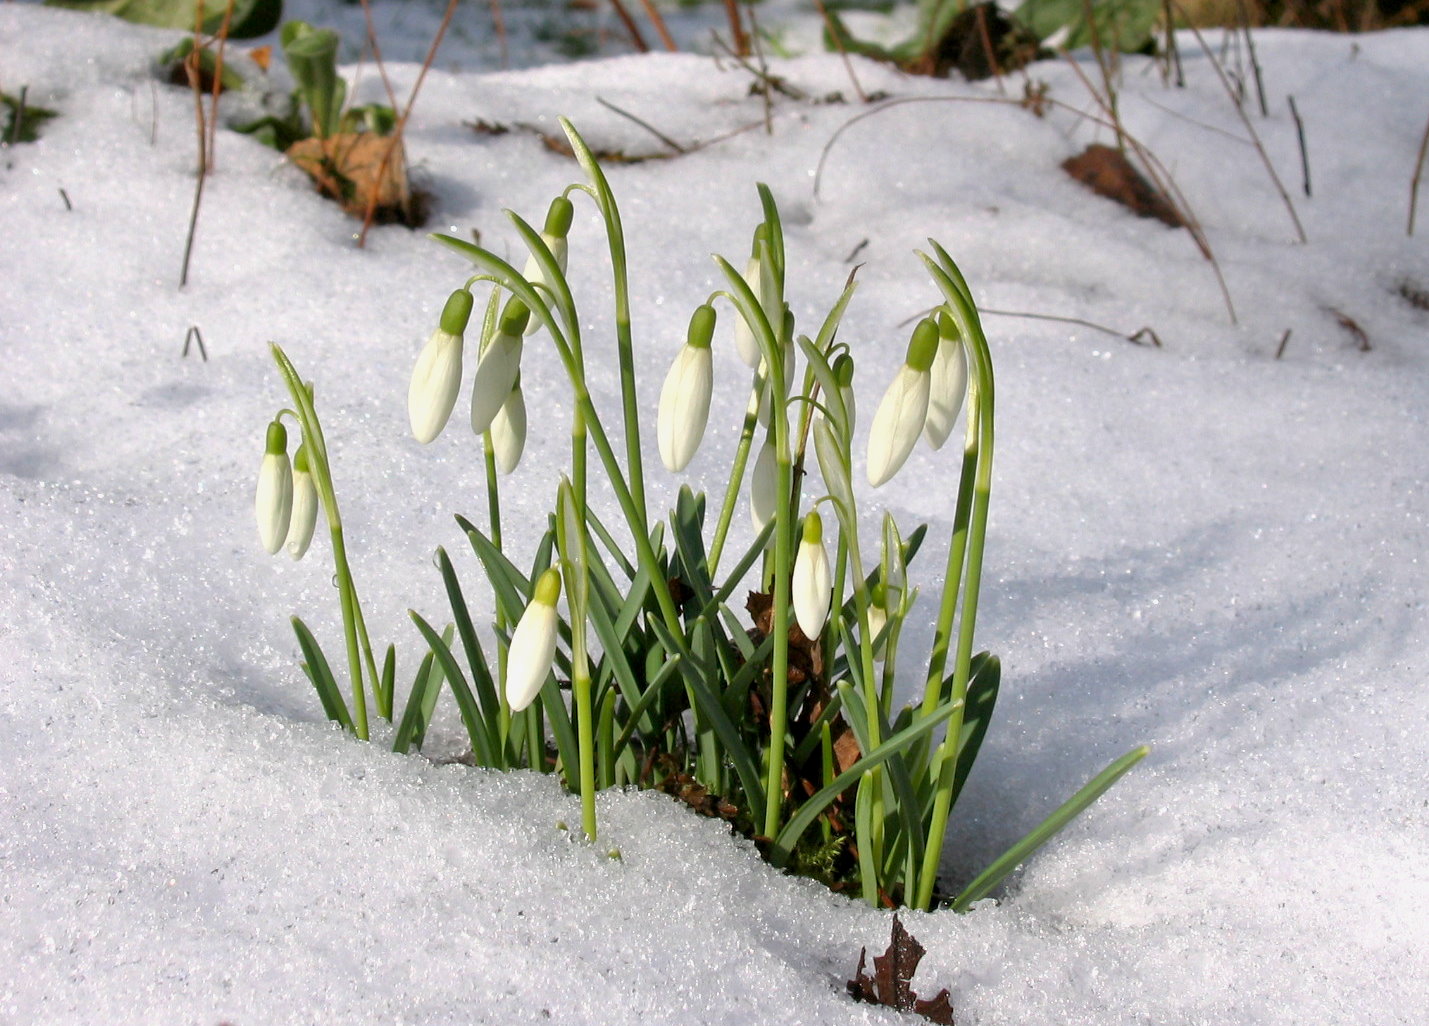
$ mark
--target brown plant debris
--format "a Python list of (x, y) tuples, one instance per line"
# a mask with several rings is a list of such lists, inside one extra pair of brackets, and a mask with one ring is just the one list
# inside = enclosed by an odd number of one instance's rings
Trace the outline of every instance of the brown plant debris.
[(1154, 218), (1173, 228), (1186, 227), (1186, 223), (1172, 202), (1134, 167), (1121, 150), (1102, 144), (1091, 144), (1080, 154), (1065, 161), (1061, 166), (1070, 176), (1099, 195), (1122, 204), (1141, 217)]
[(1429, 311), (1429, 289), (1407, 278), (1400, 282), (1397, 291), (1399, 296), (1412, 306), (1420, 310)]
[(862, 948), (855, 977), (847, 982), (848, 992), (855, 1000), (887, 1006), (903, 1012), (911, 1011), (935, 1023), (952, 1026), (954, 1019), (948, 990), (944, 987), (933, 999), (921, 1000), (911, 988), (911, 981), (926, 950), (903, 926), (899, 917), (894, 914), (890, 944), (883, 955), (874, 957), (874, 972), (871, 977), (866, 971), (867, 948)]
[(315, 181), (321, 193), (339, 202), (347, 214), (364, 219), (372, 197), (376, 192), (376, 223), (401, 223), (413, 228), (424, 221), (421, 199), (411, 191), (407, 178), (405, 153), (402, 145), (391, 138), (370, 133), (343, 133), (320, 139), (315, 137), (299, 140), (288, 149), (286, 155)]
[(1358, 350), (1362, 352), (1369, 352), (1372, 348), (1367, 334), (1355, 319), (1343, 311), (1335, 307), (1327, 306), (1323, 308), (1325, 312), (1334, 317), (1338, 325), (1343, 329), (1355, 340)]

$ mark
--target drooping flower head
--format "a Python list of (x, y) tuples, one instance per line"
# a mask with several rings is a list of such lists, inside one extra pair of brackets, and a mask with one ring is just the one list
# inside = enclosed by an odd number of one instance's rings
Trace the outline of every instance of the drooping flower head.
[(710, 348), (716, 320), (715, 310), (707, 304), (697, 308), (691, 318), (686, 341), (672, 364), (662, 387), (657, 414), (657, 438), (661, 458), (667, 470), (677, 473), (686, 467), (697, 450), (706, 428), (712, 391), (712, 358)]
[(445, 305), (438, 327), (431, 335), (420, 353), (411, 377), (408, 399), (409, 420), (414, 437), (422, 444), (430, 443), (444, 428), (456, 403), (462, 377), (463, 335), (472, 312), (473, 300), (470, 292), (464, 288), (452, 293)]
[(536, 581), (531, 600), (512, 634), (508, 655), (505, 693), (512, 712), (517, 712), (528, 707), (539, 693), (553, 664), (557, 640), (559, 619), (556, 606), (561, 590), (561, 575), (556, 568), (547, 568)]
[(931, 375), (930, 370), (938, 345), (938, 325), (930, 318), (924, 318), (915, 328), (909, 343), (905, 361), (886, 391), (875, 414), (868, 442), (867, 477), (874, 487), (880, 486), (893, 477), (906, 461), (925, 425), (927, 418)]
[(756, 531), (762, 531), (774, 516), (778, 501), (777, 466), (776, 448), (772, 436), (765, 441), (757, 456), (751, 477), (750, 507), (753, 524)]
[(828, 554), (823, 542), (822, 521), (818, 511), (811, 511), (804, 517), (802, 536), (794, 562), (791, 593), (796, 621), (807, 639), (817, 639), (827, 619), (832, 593), (832, 578)]
[[(563, 275), (566, 271), (568, 258), (568, 234), (572, 225), (574, 209), (571, 201), (566, 196), (558, 196), (551, 202), (541, 235)], [(544, 286), (548, 289), (553, 285), (533, 253), (528, 258), (522, 275), (534, 286)], [(542, 326), (539, 319), (531, 316), (524, 329), (526, 336), (532, 334)]]
[(498, 411), (489, 428), (496, 465), (499, 472), (504, 475), (512, 473), (519, 464), (523, 453), (527, 430), (527, 413), (519, 375), (506, 400)]
[(255, 498), (255, 512), (261, 542), (268, 554), (274, 554), (282, 547), (287, 537), (291, 515), (293, 495), (292, 472), (287, 453), (287, 433), (285, 427), (275, 419), (267, 428), (265, 452), (260, 468)]
[(304, 443), (298, 447), (293, 459), (293, 498), (289, 526), (286, 536), (286, 547), (293, 560), (300, 560), (310, 545), (314, 532), (319, 505), (318, 491), (311, 472), (308, 445)]
[[(782, 312), (774, 309), (778, 299), (773, 293), (771, 275), (766, 275), (760, 249), (768, 246), (768, 227), (761, 223), (754, 232), (751, 255), (746, 264), (743, 277), (764, 311), (772, 327), (778, 331), (782, 322)], [(738, 355), (752, 369), (758, 368), (763, 356), (752, 328), (741, 314), (737, 314), (735, 321), (735, 344)]]
[(518, 377), (523, 346), (523, 331), (529, 319), (529, 311), (525, 304), (513, 297), (507, 303), (502, 313), (498, 328), (482, 355), (474, 378), (471, 408), (471, 424), (473, 431), (479, 435), (485, 433), (512, 391)]
[(939, 338), (936, 353), (930, 369), (930, 389), (928, 410), (923, 435), (935, 450), (942, 447), (950, 435), (962, 406), (968, 383), (968, 370), (966, 350), (958, 329), (950, 315), (944, 310), (939, 313), (937, 320)]

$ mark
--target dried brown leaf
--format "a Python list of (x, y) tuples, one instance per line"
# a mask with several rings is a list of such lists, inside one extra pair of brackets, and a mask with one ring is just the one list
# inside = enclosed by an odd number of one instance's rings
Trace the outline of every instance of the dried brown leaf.
[(874, 974), (870, 977), (866, 971), (866, 948), (861, 949), (859, 962), (855, 977), (846, 984), (850, 995), (860, 1001), (888, 1006), (900, 1011), (913, 1012), (935, 1023), (952, 1026), (954, 1022), (949, 993), (946, 988), (931, 999), (921, 1001), (911, 987), (911, 981), (925, 952), (924, 948), (903, 926), (896, 913), (893, 919), (890, 945), (883, 955), (874, 957)]

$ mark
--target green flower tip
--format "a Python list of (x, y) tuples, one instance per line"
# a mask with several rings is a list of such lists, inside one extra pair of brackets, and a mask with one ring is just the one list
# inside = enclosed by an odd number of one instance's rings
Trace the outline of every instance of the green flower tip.
[(956, 323), (946, 308), (937, 313), (937, 325), (940, 336), (945, 339), (956, 340), (960, 339), (960, 332)]
[(545, 570), (537, 580), (534, 588), (532, 601), (551, 608), (555, 607), (561, 591), (561, 576), (558, 569), (552, 567)]
[(804, 519), (802, 537), (804, 542), (813, 545), (821, 544), (823, 532), (822, 527), (822, 519), (817, 510), (811, 510)]
[(851, 386), (854, 373), (854, 361), (849, 353), (845, 352), (839, 355), (831, 368), (835, 379), (840, 388), (847, 388)]
[(712, 306), (707, 303), (698, 307), (694, 312), (691, 319), (687, 336), (687, 344), (692, 347), (704, 349), (710, 347), (716, 322), (716, 312)]
[(287, 432), (285, 428), (277, 419), (268, 425), (265, 452), (269, 455), (286, 455), (287, 449)]
[(939, 336), (937, 323), (931, 318), (923, 318), (915, 328), (909, 341), (905, 363), (912, 369), (919, 372), (927, 372), (931, 367), (938, 348)]
[(767, 223), (762, 223), (756, 227), (753, 236), (751, 258), (759, 258), (760, 252), (761, 243), (767, 246), (769, 237), (768, 228)]
[(305, 443), (299, 446), (294, 455), (293, 464), (294, 471), (298, 473), (311, 473), (310, 462), (307, 447)]
[(505, 334), (519, 337), (524, 331), (530, 317), (530, 312), (528, 308), (520, 299), (513, 297), (507, 303), (501, 317), (500, 326), (500, 331)]
[(441, 315), (440, 330), (450, 335), (462, 335), (469, 321), (474, 301), (470, 292), (464, 288), (453, 292), (447, 300)]
[(547, 214), (544, 226), (544, 232), (549, 235), (560, 238), (566, 237), (572, 225), (574, 208), (571, 200), (565, 196), (558, 196), (552, 201)]

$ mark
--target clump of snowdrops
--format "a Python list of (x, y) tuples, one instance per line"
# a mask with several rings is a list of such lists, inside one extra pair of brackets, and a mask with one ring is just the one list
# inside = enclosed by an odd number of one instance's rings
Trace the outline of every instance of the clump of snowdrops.
[[(437, 549), (451, 620), (442, 632), (413, 611), (425, 652), (394, 734), (397, 751), (419, 746), (444, 682), (457, 702), (478, 766), (557, 773), (582, 799), (584, 834), (596, 838), (595, 792), (618, 786), (659, 787), (754, 838), (769, 860), (879, 903), (962, 909), (977, 900), (1147, 753), (1139, 747), (1113, 763), (958, 893), (940, 891), (938, 874), (949, 817), (984, 739), (1000, 687), (999, 661), (973, 648), (992, 466), (994, 381), (989, 349), (967, 284), (941, 245), (921, 254), (938, 303), (913, 329), (901, 366), (868, 366), (836, 336), (856, 284), (851, 279), (814, 334), (800, 333), (785, 299), (785, 246), (779, 214), (768, 188), (759, 187), (763, 216), (742, 270), (716, 256), (725, 284), (696, 308), (661, 389), (655, 430), (663, 472), (683, 473), (707, 432), (713, 378), (711, 346), (730, 337), (750, 372), (751, 389), (729, 475), (716, 505), (686, 484), (667, 520), (654, 518), (646, 502), (642, 435), (650, 426), (636, 393), (626, 257), (619, 211), (603, 172), (574, 127), (562, 122), (587, 179), (554, 199), (542, 229), (509, 215), (529, 255), (522, 271), (481, 247), (449, 236), (433, 237), (475, 266), (476, 273), (451, 295), (413, 370), (407, 399), (412, 432), (424, 444), (444, 430), (459, 400), (477, 289), (490, 289), (478, 328), (469, 424), (482, 441), (488, 500), (486, 529), (458, 517), (494, 597), (494, 621), (479, 631), (449, 555)], [(294, 616), (305, 669), (329, 717), (365, 740), (370, 709), (394, 719), (395, 649), (389, 645), (379, 672), (345, 551), (329, 457), (310, 386), (276, 344), (272, 350), (294, 404), (270, 424), (256, 500), (264, 547), (303, 555), (321, 510), (330, 530), (345, 633), (349, 700), (313, 634)], [(905, 534), (887, 513), (875, 546), (860, 538), (854, 444), (854, 372), (887, 382), (873, 416), (863, 463), (873, 489), (897, 475), (920, 440), (941, 451), (962, 413), (965, 426), (941, 596), (937, 598), (931, 650), (911, 660), (899, 640), (919, 594), (908, 575), (926, 528)], [(571, 462), (535, 551), (512, 553), (501, 542), (501, 481), (520, 461), (528, 425), (519, 367), (526, 345), (553, 345), (571, 387)], [(575, 200), (592, 199), (609, 243), (614, 280), (614, 347), (620, 370), (623, 452), (617, 450), (587, 387), (582, 320), (564, 273)], [(622, 523), (608, 523), (588, 501), (590, 473), (609, 480)], [(732, 520), (746, 503), (757, 534), (743, 552), (727, 551)], [(297, 421), (303, 439), (290, 468), (284, 417)], [(911, 681), (915, 701), (895, 709), (899, 681)], [(733, 322), (716, 343), (720, 318)], [(752, 623), (731, 608), (742, 600)]]

